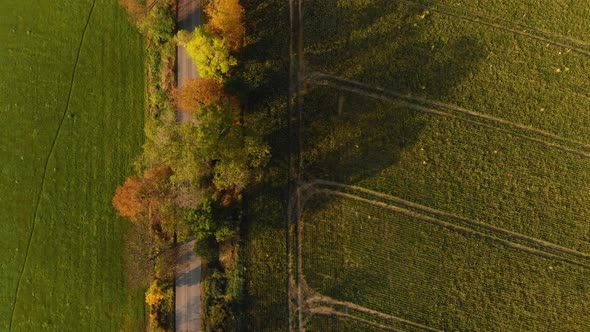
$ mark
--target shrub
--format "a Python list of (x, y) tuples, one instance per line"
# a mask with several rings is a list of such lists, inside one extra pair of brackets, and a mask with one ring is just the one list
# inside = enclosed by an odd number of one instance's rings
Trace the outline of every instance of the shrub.
[(174, 324), (174, 319), (173, 312), (174, 302), (173, 291), (170, 285), (163, 284), (158, 280), (154, 280), (145, 295), (145, 301), (148, 307), (149, 313), (149, 322), (153, 330), (160, 331), (168, 331), (172, 329)]
[(163, 289), (160, 286), (158, 281), (154, 280), (151, 284), (147, 291), (145, 295), (145, 300), (147, 305), (151, 307), (159, 307), (161, 302), (164, 298), (165, 297)]
[(214, 237), (210, 236), (210, 237), (203, 238), (195, 242), (194, 251), (196, 255), (201, 257), (210, 262), (217, 259), (218, 253), (218, 245)]
[(157, 5), (153, 7), (139, 24), (140, 30), (144, 32), (149, 39), (158, 43), (163, 43), (173, 38), (176, 24), (175, 18), (175, 14), (170, 5), (166, 4), (167, 5)]
[(197, 209), (188, 212), (185, 218), (185, 223), (191, 227), (195, 236), (199, 242), (213, 237), (217, 242), (222, 242), (233, 235), (237, 232), (237, 227), (234, 226), (230, 216), (224, 215), (211, 199), (204, 199), (199, 205)]

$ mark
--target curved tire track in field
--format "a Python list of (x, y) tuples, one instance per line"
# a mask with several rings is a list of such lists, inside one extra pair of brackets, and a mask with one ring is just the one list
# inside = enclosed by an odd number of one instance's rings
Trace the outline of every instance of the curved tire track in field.
[[(571, 37), (563, 36), (557, 34), (544, 32), (535, 28), (527, 28), (539, 34), (539, 35), (534, 34), (524, 31), (515, 29), (507, 26), (492, 22), (480, 20), (480, 19), (493, 18), (490, 16), (484, 16), (473, 13), (468, 14), (477, 17), (475, 18), (470, 17), (444, 10), (431, 7), (411, 1), (401, 0), (399, 1), (407, 5), (417, 7), (451, 17), (468, 22), (485, 26), (507, 32), (527, 38), (535, 40), (558, 47), (571, 50), (571, 51), (590, 58), (590, 51), (584, 50), (575, 46), (570, 45), (547, 38), (549, 36), (555, 37), (561, 40), (580, 45), (587, 46), (585, 42), (575, 40)], [(506, 20), (500, 19), (498, 21), (508, 23), (525, 28), (525, 26), (517, 23)]]
[(13, 322), (18, 300), (22, 279), (29, 257), (29, 253), (36, 227), (37, 216), (40, 203), (45, 187), (49, 162), (54, 152), (56, 144), (61, 132), (70, 104), (75, 78), (80, 57), (83, 44), (92, 15), (96, 4), (96, 0), (94, 0), (89, 11), (79, 44), (70, 81), (70, 85), (67, 97), (66, 104), (55, 135), (51, 144), (49, 152), (45, 161), (41, 183), (41, 187), (38, 194), (35, 205), (33, 216), (31, 229), (29, 233), (25, 254), (25, 258), (18, 277), (14, 301), (13, 302), (11, 317), (9, 323), (9, 331), (12, 331)]
[[(501, 132), (516, 136), (545, 146), (574, 154), (586, 158), (590, 158), (590, 145), (563, 137), (538, 129), (476, 112), (450, 104), (410, 95), (404, 95), (400, 93), (376, 87), (372, 87), (363, 83), (345, 79), (330, 75), (316, 72), (310, 75), (308, 79), (308, 83), (324, 86), (330, 86), (340, 90), (351, 92), (368, 97), (384, 101), (399, 107), (405, 107), (420, 112), (432, 114), (451, 119), (463, 121), (474, 125), (489, 128)], [(438, 107), (449, 112), (447, 112), (423, 106), (421, 104)], [(501, 128), (496, 125), (502, 125), (511, 129)], [(530, 134), (537, 135), (542, 138), (533, 137), (529, 136)]]
[[(312, 313), (338, 315), (340, 316), (345, 315), (349, 318), (379, 325), (381, 325), (352, 315), (348, 315), (338, 311), (333, 308), (327, 308), (321, 305), (326, 305), (337, 306), (378, 318), (384, 320), (389, 321), (430, 332), (442, 332), (442, 331), (434, 328), (411, 321), (395, 316), (390, 315), (348, 302), (335, 300), (335, 299), (322, 295), (314, 295), (306, 299), (306, 305), (310, 306), (310, 308), (306, 310)], [(387, 327), (391, 330), (396, 330), (393, 328)], [(318, 306), (323, 309), (317, 310)], [(325, 312), (321, 312), (327, 309), (329, 309)]]
[[(574, 265), (590, 269), (590, 265), (560, 256), (556, 254), (530, 247), (463, 226), (448, 222), (413, 210), (418, 208), (413, 206), (421, 206), (417, 204), (406, 201), (405, 202), (411, 204), (405, 205), (396, 201), (404, 201), (396, 198), (394, 202), (404, 206), (402, 207), (385, 203), (380, 201), (329, 189), (320, 189), (316, 191), (361, 202), (391, 211), (419, 220), (455, 231), (460, 233), (488, 239), (502, 244), (508, 247), (549, 259), (566, 262)], [(461, 218), (461, 221), (468, 222), (472, 226), (482, 227), (497, 233), (531, 243), (549, 250), (576, 257), (588, 260), (590, 256), (587, 254), (563, 247), (541, 240), (493, 226), (484, 224), (470, 219)], [(428, 208), (425, 212), (435, 214), (427, 210), (433, 210), (450, 218), (452, 216), (444, 212)]]
[(325, 306), (320, 306), (311, 308), (307, 312), (317, 315), (329, 316), (333, 317), (342, 318), (348, 319), (360, 322), (376, 328), (380, 329), (384, 331), (403, 332), (402, 330), (381, 324), (362, 318), (349, 314), (341, 312), (336, 310), (331, 307)]

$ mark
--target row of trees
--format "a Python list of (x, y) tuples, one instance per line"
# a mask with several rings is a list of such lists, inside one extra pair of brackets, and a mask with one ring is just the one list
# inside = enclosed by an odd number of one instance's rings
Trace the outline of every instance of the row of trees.
[[(202, 78), (190, 82), (177, 92), (176, 101), (179, 107), (192, 113), (198, 126), (187, 125), (183, 128), (188, 136), (193, 137), (197, 145), (188, 158), (207, 166), (200, 170), (198, 180), (202, 189), (211, 195), (204, 195), (188, 220), (198, 240), (196, 249), (201, 256), (205, 256), (209, 272), (203, 280), (203, 329), (210, 331), (231, 331), (240, 330), (243, 281), (239, 254), (239, 239), (238, 234), (241, 217), (240, 201), (242, 192), (260, 181), (265, 167), (270, 159), (270, 149), (257, 132), (244, 121), (240, 99), (235, 96), (241, 92), (230, 88), (239, 55), (244, 43), (244, 10), (238, 0), (211, 0), (205, 8), (208, 17), (206, 25), (195, 30), (192, 34), (180, 32), (178, 36), (179, 43), (185, 46), (188, 54), (192, 57)], [(194, 175), (198, 172), (187, 172)]]
[[(236, 95), (240, 92), (229, 87), (244, 40), (244, 11), (238, 0), (210, 0), (206, 7), (207, 23), (193, 32), (180, 31), (175, 37), (170, 32), (170, 14), (175, 0), (160, 0), (151, 7), (140, 0), (122, 0), (122, 5), (128, 10), (131, 19), (146, 36), (148, 47), (148, 103), (150, 110), (145, 129), (146, 139), (142, 154), (137, 161), (137, 175), (128, 177), (124, 183), (116, 189), (112, 204), (120, 214), (135, 224), (132, 246), (135, 253), (143, 249), (144, 257), (135, 259), (135, 263), (144, 262), (131, 271), (137, 276), (151, 275), (146, 300), (153, 325), (164, 330), (170, 330), (169, 321), (171, 276), (164, 271), (173, 269), (173, 239), (197, 238), (199, 253), (207, 259), (219, 285), (240, 285), (236, 250), (230, 249), (234, 262), (221, 264), (218, 260), (220, 244), (235, 243), (240, 221), (240, 203), (243, 191), (259, 181), (270, 158), (270, 148), (255, 131), (244, 123), (240, 99)], [(168, 88), (165, 63), (171, 63), (162, 50), (168, 49), (169, 42), (182, 44), (193, 59), (202, 78), (190, 81), (180, 89)], [(208, 330), (226, 329), (230, 323), (214, 314), (218, 312), (231, 313), (237, 299), (215, 286), (216, 294), (215, 310), (204, 307), (205, 324)], [(191, 114), (194, 121), (176, 124), (176, 110), (172, 104)], [(155, 272), (142, 274), (144, 268)], [(237, 317), (234, 313), (223, 317)], [(162, 79), (157, 82), (158, 73)]]

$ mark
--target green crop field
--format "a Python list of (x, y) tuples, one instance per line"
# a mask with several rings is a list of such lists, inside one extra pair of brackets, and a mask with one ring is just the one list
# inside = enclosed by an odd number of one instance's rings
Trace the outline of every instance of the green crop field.
[(0, 331), (136, 331), (142, 329), (144, 319), (142, 292), (125, 289), (122, 252), (126, 223), (116, 216), (110, 202), (115, 188), (132, 170), (131, 163), (142, 142), (144, 87), (142, 39), (127, 22), (125, 14), (114, 0), (10, 1), (2, 0), (0, 4), (0, 93), (0, 212)]
[[(292, 300), (305, 312), (298, 323), (313, 331), (424, 330), (484, 330), (488, 331), (553, 330), (584, 331), (590, 324), (590, 224), (590, 26), (585, 23), (590, 5), (583, 2), (559, 1), (541, 5), (536, 1), (460, 1), (316, 0), (302, 3), (302, 58), (298, 58), (303, 80), (301, 174), (304, 207), (296, 229), (297, 250), (291, 249), (297, 286), (290, 290)], [(294, 322), (299, 312), (291, 311)]]

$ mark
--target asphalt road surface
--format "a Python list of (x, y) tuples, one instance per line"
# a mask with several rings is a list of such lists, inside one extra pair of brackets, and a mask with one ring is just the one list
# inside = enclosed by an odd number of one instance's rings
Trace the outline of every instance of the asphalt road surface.
[[(178, 253), (176, 277), (176, 301), (175, 306), (176, 332), (193, 332), (202, 331), (201, 316), (201, 261), (200, 257), (196, 256), (193, 250), (195, 240), (191, 241), (181, 245)], [(192, 31), (200, 24), (201, 12), (201, 0), (179, 0), (177, 4), (177, 29)], [(185, 47), (177, 46), (177, 86), (182, 87), (187, 80), (200, 78), (193, 61), (186, 53)], [(180, 123), (188, 121), (192, 121), (192, 117), (182, 110), (178, 110), (177, 115), (177, 121)]]
[(177, 261), (176, 282), (176, 301), (175, 305), (176, 327), (176, 332), (191, 332), (202, 331), (200, 311), (201, 305), (201, 261), (200, 257), (196, 256), (193, 250), (195, 240), (182, 244), (179, 248)]
[[(177, 4), (177, 29), (191, 32), (200, 24), (201, 16), (201, 0), (179, 0)], [(187, 80), (200, 78), (193, 61), (186, 53), (185, 47), (177, 46), (177, 86), (181, 87), (185, 84)], [(177, 119), (180, 123), (192, 120), (191, 116), (185, 112), (179, 110)]]

